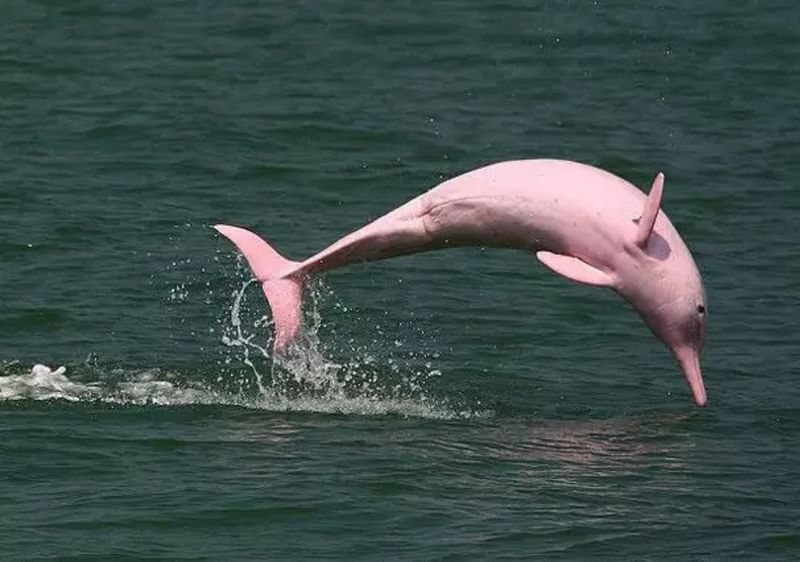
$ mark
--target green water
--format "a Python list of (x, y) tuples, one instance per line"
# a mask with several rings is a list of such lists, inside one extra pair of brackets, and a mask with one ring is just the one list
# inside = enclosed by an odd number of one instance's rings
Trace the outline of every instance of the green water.
[[(796, 2), (503, 2), (138, 2), (34, 2), (0, 2), (0, 551), (5, 559), (655, 559), (790, 559), (800, 551), (798, 263), (800, 76), (800, 10)], [(690, 246), (704, 275), (709, 305), (709, 337), (703, 362), (710, 407), (697, 409), (668, 353), (618, 295), (558, 279), (524, 252), (463, 249), (359, 265), (330, 273), (312, 287), (307, 304), (309, 340), (301, 357), (277, 367), (260, 350), (271, 336), (265, 302), (231, 246), (209, 227), (218, 221), (249, 226), (293, 259), (304, 257), (446, 178), (494, 161), (539, 157), (569, 158), (601, 166), (645, 188), (659, 169), (667, 174), (664, 208)], [(62, 375), (30, 375), (33, 363), (67, 367)]]

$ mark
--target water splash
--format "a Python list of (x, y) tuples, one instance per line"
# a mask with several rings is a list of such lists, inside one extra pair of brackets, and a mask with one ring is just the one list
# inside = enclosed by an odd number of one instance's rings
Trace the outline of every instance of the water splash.
[[(412, 329), (383, 330), (375, 325), (371, 338), (353, 338), (341, 333), (342, 329), (324, 323), (322, 311), (332, 312), (329, 317), (365, 328), (364, 319), (341, 304), (322, 282), (316, 281), (307, 288), (303, 336), (283, 355), (274, 358), (271, 353), (273, 328), (271, 318), (262, 314), (268, 309), (256, 282), (238, 260), (241, 287), (231, 292), (230, 305), (219, 322), (222, 342), (220, 360), (189, 372), (157, 368), (115, 367), (104, 365), (91, 354), (85, 364), (51, 369), (40, 364), (29, 370), (16, 362), (0, 362), (0, 401), (39, 400), (57, 400), (134, 405), (176, 406), (187, 405), (220, 405), (281, 412), (310, 412), (364, 415), (393, 415), (442, 419), (484, 417), (488, 413), (457, 406), (451, 400), (433, 395), (434, 381), (441, 374), (430, 362), (439, 354), (414, 351), (419, 346), (407, 345), (395, 332), (417, 333)], [(168, 301), (183, 300), (203, 295), (191, 295), (182, 283), (170, 290)], [(372, 349), (353, 343), (362, 340), (371, 341)]]
[[(250, 279), (231, 295), (233, 300), (223, 328), (222, 342), (231, 351), (224, 363), (229, 365), (239, 360), (251, 370), (255, 378), (260, 398), (271, 402), (287, 404), (312, 401), (319, 406), (326, 403), (335, 410), (339, 405), (358, 403), (361, 410), (381, 411), (382, 405), (403, 404), (418, 414), (422, 411), (450, 411), (451, 407), (446, 400), (433, 397), (426, 390), (431, 380), (441, 375), (440, 371), (433, 368), (429, 361), (421, 362), (413, 351), (400, 356), (404, 343), (398, 339), (393, 340), (393, 354), (381, 361), (373, 353), (358, 347), (350, 340), (341, 348), (331, 351), (345, 357), (342, 363), (332, 360), (319, 335), (324, 326), (321, 312), (323, 301), (332, 302), (337, 315), (347, 314), (348, 310), (337, 301), (331, 291), (318, 280), (308, 286), (306, 292), (303, 335), (292, 344), (287, 352), (279, 356), (272, 356), (270, 350), (272, 342), (272, 323), (265, 315), (247, 321), (246, 294), (255, 281)], [(263, 298), (259, 298), (257, 308), (264, 307)]]
[[(242, 352), (241, 361), (252, 370), (260, 393), (264, 395), (267, 391), (263, 381), (263, 376), (250, 357), (251, 351), (267, 359), (269, 355), (267, 349), (272, 342), (268, 341), (263, 347), (252, 341), (259, 335), (256, 331), (247, 335), (243, 329), (241, 315), (242, 303), (248, 288), (258, 281), (254, 278), (245, 282), (239, 290), (233, 292), (233, 299), (229, 316), (230, 324), (223, 327), (222, 343), (231, 348), (237, 348)], [(273, 324), (264, 315), (253, 323), (253, 329)], [(225, 362), (230, 364), (231, 360), (230, 355)]]

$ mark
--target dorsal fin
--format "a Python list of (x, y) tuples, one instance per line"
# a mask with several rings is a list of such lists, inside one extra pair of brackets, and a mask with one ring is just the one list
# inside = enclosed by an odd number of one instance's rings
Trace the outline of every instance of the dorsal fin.
[(646, 201), (642, 214), (638, 221), (638, 229), (635, 240), (635, 243), (642, 248), (646, 247), (648, 241), (653, 229), (661, 204), (663, 192), (664, 178), (664, 174), (659, 172), (653, 181), (651, 189)]

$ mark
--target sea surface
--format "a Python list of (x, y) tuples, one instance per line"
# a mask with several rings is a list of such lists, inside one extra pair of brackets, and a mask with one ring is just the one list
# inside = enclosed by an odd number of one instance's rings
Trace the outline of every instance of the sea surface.
[[(0, 2), (0, 558), (28, 560), (180, 559), (185, 560), (788, 559), (800, 557), (800, 6), (796, 0), (678, 2), (458, 0), (431, 2), (7, 0)], [(572, 159), (603, 167), (646, 189), (658, 171), (666, 173), (664, 208), (693, 251), (708, 293), (709, 333), (703, 362), (709, 407), (696, 408), (675, 363), (629, 306), (612, 291), (577, 285), (550, 273), (526, 252), (469, 247), (346, 267), (315, 280), (306, 297), (307, 340), (292, 359), (273, 360), (271, 318), (260, 289), (230, 243), (210, 227), (220, 221), (258, 231), (288, 257), (301, 259), (449, 177), (495, 161), (543, 157)]]

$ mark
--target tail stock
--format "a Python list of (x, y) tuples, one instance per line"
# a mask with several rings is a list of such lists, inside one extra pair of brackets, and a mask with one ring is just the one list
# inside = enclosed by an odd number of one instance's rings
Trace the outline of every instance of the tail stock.
[(242, 228), (220, 224), (213, 227), (231, 241), (245, 257), (256, 278), (260, 283), (272, 311), (275, 327), (274, 351), (280, 354), (297, 337), (301, 329), (302, 321), (301, 303), (304, 281), (301, 277), (283, 277), (284, 273), (299, 264), (283, 257), (266, 242), (257, 235)]

